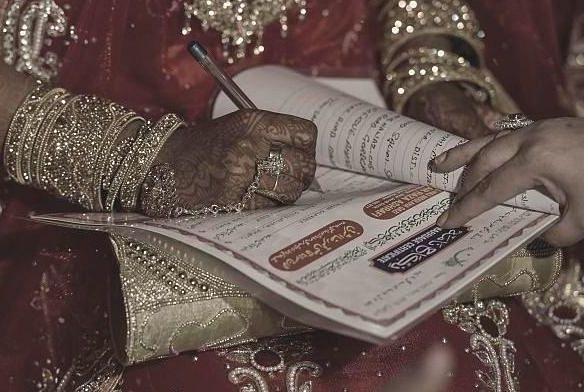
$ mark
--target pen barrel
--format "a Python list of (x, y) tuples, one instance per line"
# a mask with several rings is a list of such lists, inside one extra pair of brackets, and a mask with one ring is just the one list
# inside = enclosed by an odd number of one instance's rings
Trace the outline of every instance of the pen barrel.
[(239, 109), (256, 109), (256, 106), (238, 86), (234, 83), (232, 79), (225, 74), (214, 62), (209, 56), (206, 56), (200, 60), (200, 64), (214, 77), (221, 86), (226, 95), (234, 102)]

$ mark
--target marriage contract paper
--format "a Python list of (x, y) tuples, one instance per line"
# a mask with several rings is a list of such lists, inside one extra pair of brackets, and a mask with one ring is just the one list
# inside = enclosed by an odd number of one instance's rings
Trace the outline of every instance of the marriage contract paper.
[[(530, 193), (509, 202), (530, 207), (499, 206), (476, 218), (463, 228), (443, 229), (435, 225), (436, 218), (449, 206), (451, 194), (435, 188), (454, 189), (454, 174), (437, 176), (427, 171), (426, 163), (433, 155), (460, 143), (460, 139), (436, 129), (322, 86), (309, 79), (278, 68), (268, 68), (260, 71), (265, 84), (263, 101), (257, 94), (261, 88), (246, 86), (243, 80), (238, 80), (261, 108), (291, 113), (314, 120), (319, 128), (317, 160), (321, 165), (315, 173), (323, 192), (307, 191), (297, 203), (291, 206), (223, 215), (174, 219), (152, 219), (136, 214), (59, 214), (35, 217), (43, 221), (116, 232), (135, 238), (145, 238), (144, 233), (166, 240), (150, 242), (160, 244), (167, 240), (190, 248), (189, 258), (211, 258), (214, 271), (226, 270), (229, 278), (269, 305), (304, 323), (374, 342), (382, 342), (394, 337), (457, 294), (504, 257), (539, 234), (556, 221), (558, 217), (535, 210), (552, 210), (558, 207), (539, 194)], [(388, 178), (419, 183), (411, 184), (389, 181)], [(281, 75), (264, 78), (271, 70)], [(281, 78), (287, 78), (289, 84), (281, 86)], [(229, 111), (226, 105), (215, 112)]]

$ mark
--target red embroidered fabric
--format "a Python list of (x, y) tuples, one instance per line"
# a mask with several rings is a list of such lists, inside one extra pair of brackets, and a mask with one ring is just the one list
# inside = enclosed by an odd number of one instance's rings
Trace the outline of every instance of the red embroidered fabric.
[[(87, 355), (108, 337), (109, 292), (119, 293), (115, 260), (110, 246), (104, 235), (34, 224), (23, 218), (32, 211), (43, 212), (71, 211), (75, 207), (52, 199), (45, 194), (0, 180), (0, 200), (4, 202), (0, 225), (0, 390), (12, 391), (51, 390), (50, 379), (63, 380), (75, 357)], [(205, 117), (215, 86), (187, 54), (185, 44), (193, 38), (200, 41), (220, 60), (219, 34), (202, 31), (197, 25), (187, 38), (180, 34), (183, 21), (182, 2), (174, 0), (64, 0), (58, 4), (69, 3), (66, 13), (79, 38), (67, 44), (55, 39), (52, 46), (63, 62), (59, 83), (74, 91), (102, 95), (124, 104), (150, 117), (157, 117), (169, 110), (191, 119)], [(578, 8), (583, 8), (581, 0), (488, 0), (472, 0), (473, 6), (486, 33), (488, 65), (527, 114), (535, 118), (557, 116), (564, 113), (559, 103), (563, 92), (561, 71), (572, 19)], [(289, 37), (282, 39), (276, 23), (265, 32), (266, 52), (260, 56), (249, 57), (227, 68), (230, 73), (258, 64), (270, 63), (283, 64), (312, 74), (354, 76), (377, 75), (377, 48), (381, 43), (381, 35), (376, 25), (376, 14), (364, 0), (310, 0), (307, 20), (300, 22), (291, 16)], [(385, 347), (376, 347), (325, 332), (314, 333), (311, 339), (314, 349), (310, 359), (324, 367), (324, 374), (314, 381), (314, 391), (371, 391), (416, 361), (427, 347), (444, 340), (456, 351), (457, 363), (450, 391), (474, 391), (479, 361), (463, 349), (468, 346), (468, 336), (453, 326), (447, 325), (437, 313), (425, 321), (397, 342)], [(509, 301), (512, 316), (508, 337), (516, 343), (516, 372), (524, 391), (577, 391), (584, 377), (582, 360), (568, 348), (564, 348), (549, 330), (538, 326), (516, 301)], [(236, 391), (240, 388), (227, 381), (225, 361), (212, 352), (206, 352), (194, 361), (191, 353), (128, 368), (122, 388), (127, 391)]]

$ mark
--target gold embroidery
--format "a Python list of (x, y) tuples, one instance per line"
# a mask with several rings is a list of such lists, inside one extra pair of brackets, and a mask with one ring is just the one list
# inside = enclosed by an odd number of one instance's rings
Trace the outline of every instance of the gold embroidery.
[(3, 22), (3, 48), (4, 62), (9, 65), (14, 65), (18, 71), (25, 71), (36, 77), (45, 80), (51, 79), (57, 75), (59, 63), (56, 53), (50, 52), (42, 53), (48, 38), (64, 36), (67, 28), (67, 21), (64, 11), (52, 0), (15, 0), (7, 7)]
[(485, 302), (479, 301), (467, 305), (461, 304), (449, 306), (443, 309), (443, 315), (446, 321), (457, 326), (465, 332), (470, 334), (470, 345), (473, 353), (486, 367), (488, 371), (476, 370), (475, 372), (479, 380), (489, 391), (498, 392), (514, 392), (518, 391), (517, 381), (514, 376), (514, 354), (516, 350), (512, 341), (504, 337), (509, 323), (509, 313), (506, 305), (497, 300), (490, 300)]
[(584, 312), (584, 284), (582, 267), (578, 260), (570, 260), (558, 279), (551, 288), (543, 292), (528, 293), (522, 296), (523, 303), (528, 312), (540, 323), (549, 327), (559, 339), (569, 342), (571, 348), (584, 360), (584, 329), (582, 323), (582, 316)]
[(263, 305), (234, 285), (207, 271), (215, 271), (217, 260), (206, 254), (189, 252), (181, 245), (151, 234), (144, 234), (143, 243), (118, 235), (112, 235), (112, 241), (119, 261), (122, 290), (124, 299), (126, 324), (125, 351), (118, 354), (126, 363), (135, 363), (194, 349), (203, 350), (236, 345), (257, 337), (295, 333), (308, 329), (293, 323), (277, 312)]
[[(276, 372), (285, 372), (285, 391), (290, 392), (311, 392), (313, 388), (313, 380), (319, 377), (322, 373), (322, 367), (316, 363), (305, 359), (313, 350), (309, 335), (304, 334), (292, 338), (288, 337), (272, 339), (247, 344), (228, 350), (219, 350), (218, 355), (227, 360), (228, 377), (229, 381), (236, 385), (241, 385), (240, 392), (270, 392), (270, 384), (274, 384), (274, 390), (284, 390), (273, 377)], [(262, 354), (271, 356), (276, 359), (264, 364), (260, 358)], [(232, 369), (230, 363), (234, 363), (238, 366)]]

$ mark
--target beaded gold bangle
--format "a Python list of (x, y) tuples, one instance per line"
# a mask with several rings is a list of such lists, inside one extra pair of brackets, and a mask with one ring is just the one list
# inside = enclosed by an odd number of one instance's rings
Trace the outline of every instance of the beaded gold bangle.
[(124, 181), (131, 167), (134, 157), (142, 144), (145, 136), (147, 133), (151, 125), (151, 121), (146, 121), (138, 132), (128, 152), (124, 157), (121, 163), (117, 168), (109, 186), (108, 185), (107, 195), (104, 207), (106, 211), (113, 211), (117, 199)]
[(5, 169), (11, 178), (21, 183), (25, 183), (21, 173), (20, 163), (22, 158), (22, 151), (25, 135), (24, 130), (31, 115), (42, 101), (46, 93), (50, 90), (50, 86), (39, 81), (38, 80), (36, 85), (27, 96), (23, 102), (18, 108), (11, 121), (9, 127), (5, 140), (3, 157)]
[(93, 181), (93, 188), (97, 190), (96, 198), (95, 202), (98, 206), (100, 210), (104, 210), (102, 191), (107, 191), (111, 179), (116, 168), (120, 165), (123, 158), (128, 152), (131, 145), (134, 141), (133, 135), (120, 141), (119, 136), (129, 125), (135, 122), (146, 122), (143, 118), (138, 116), (133, 112), (128, 111), (120, 105), (109, 103), (109, 109), (114, 117), (114, 119), (106, 131), (97, 155), (96, 168)]
[(147, 173), (166, 140), (175, 130), (185, 125), (181, 118), (174, 114), (167, 114), (160, 119), (145, 136), (140, 147), (136, 152), (129, 170), (124, 179), (124, 183), (121, 189), (119, 198), (121, 206), (124, 210), (136, 210), (138, 199), (141, 184), (143, 183)]
[(483, 45), (481, 40), (484, 36), (484, 32), (480, 28), (476, 15), (465, 1), (461, 0), (390, 0), (385, 3), (380, 12), (384, 22), (384, 52), (382, 58), (383, 64), (388, 64), (407, 41), (420, 36), (429, 35), (438, 35), (456, 38), (466, 42), (474, 51), (481, 64), (482, 62)]
[(62, 89), (54, 89), (47, 94), (49, 97), (45, 105), (41, 105), (32, 117), (31, 129), (31, 133), (36, 133), (36, 140), (32, 149), (30, 158), (27, 166), (23, 161), (23, 167), (28, 173), (29, 183), (41, 183), (41, 167), (40, 163), (43, 155), (46, 142), (55, 126), (55, 123), (63, 111), (66, 110), (68, 104), (71, 103), (74, 97)]
[(405, 63), (409, 65), (431, 63), (439, 63), (455, 67), (466, 67), (471, 65), (467, 59), (454, 53), (442, 49), (423, 47), (418, 47), (420, 48), (410, 49), (401, 53), (393, 59), (390, 63), (385, 66), (385, 71), (387, 75), (404, 67)]
[(145, 121), (134, 113), (118, 105), (90, 96), (72, 96), (65, 90), (48, 86), (39, 82), (19, 107), (10, 123), (4, 148), (4, 164), (10, 176), (19, 183), (31, 185), (58, 195), (92, 210), (103, 210), (103, 205), (101, 193), (107, 175), (106, 170), (113, 172), (118, 169), (111, 165), (110, 160), (115, 159), (119, 163), (117, 155), (123, 154), (132, 141), (132, 137), (119, 141), (119, 137), (129, 124), (135, 121)]
[(405, 52), (388, 65), (388, 69), (393, 71), (386, 74), (386, 79), (383, 84), (383, 92), (392, 98), (393, 108), (398, 112), (402, 112), (409, 98), (424, 87), (437, 82), (460, 82), (469, 89), (475, 98), (484, 102), (489, 99), (494, 106), (499, 106), (496, 88), (492, 78), (481, 70), (470, 65), (468, 61), (462, 57), (444, 50), (428, 48), (421, 48)]
[[(92, 172), (95, 168), (94, 164), (97, 144), (103, 136), (99, 131), (105, 128), (108, 119), (101, 113), (94, 113), (90, 107), (90, 97), (80, 96), (73, 96), (59, 112), (51, 113), (51, 117), (45, 121), (52, 126), (40, 130), (39, 141), (39, 159), (35, 166), (38, 173), (38, 185), (43, 189), (57, 194), (88, 209), (94, 210), (94, 205), (96, 190), (91, 187)], [(99, 119), (93, 118), (95, 114)]]

